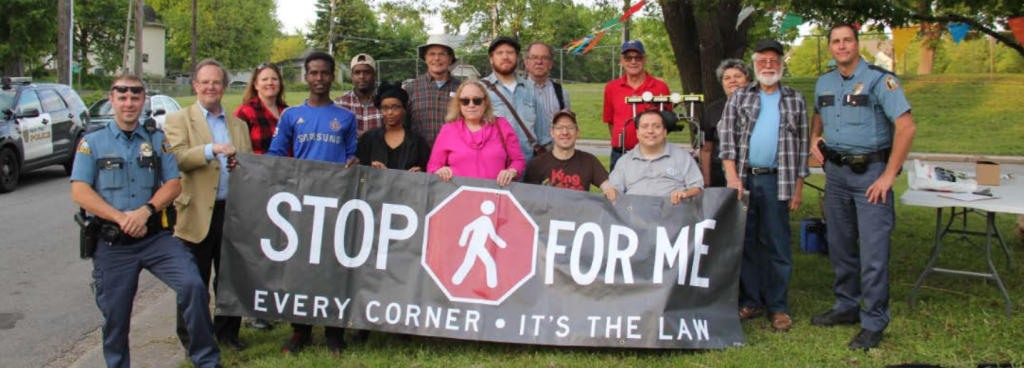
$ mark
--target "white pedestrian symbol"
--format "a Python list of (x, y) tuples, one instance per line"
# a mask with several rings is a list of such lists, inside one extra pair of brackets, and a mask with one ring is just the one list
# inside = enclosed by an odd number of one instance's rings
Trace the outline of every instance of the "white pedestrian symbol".
[(460, 285), (471, 270), (478, 258), (482, 263), (485, 269), (487, 286), (494, 289), (497, 285), (497, 274), (496, 265), (491, 255), (485, 247), (488, 237), (501, 248), (507, 248), (506, 242), (499, 237), (489, 216), (495, 212), (495, 203), (487, 199), (481, 205), (481, 210), (484, 215), (477, 218), (465, 227), (460, 237), (459, 247), (467, 247), (465, 259), (453, 277), (452, 282), (456, 285)]

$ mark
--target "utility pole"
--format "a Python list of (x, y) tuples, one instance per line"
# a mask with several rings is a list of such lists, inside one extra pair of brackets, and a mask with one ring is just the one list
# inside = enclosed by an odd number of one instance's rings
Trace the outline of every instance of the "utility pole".
[(64, 84), (71, 85), (72, 81), (71, 65), (72, 61), (69, 41), (72, 36), (71, 28), (72, 26), (71, 17), (70, 0), (60, 0), (58, 4), (58, 28), (57, 57), (58, 63), (57, 67), (58, 75), (58, 82)]
[(145, 14), (144, 13), (144, 0), (137, 0), (135, 12), (135, 42), (133, 75), (140, 77), (143, 77), (143, 54), (142, 50), (143, 46), (143, 30)]
[(333, 58), (334, 54), (333, 52), (334, 36), (335, 12), (337, 0), (331, 0), (331, 8), (329, 20), (329, 36), (328, 40), (329, 48), (329, 53)]
[[(623, 25), (623, 43), (624, 43), (630, 40), (630, 18), (627, 18)], [(625, 14), (632, 7), (631, 0), (624, 0), (623, 13)]]
[(498, 20), (498, 9), (500, 1), (496, 1), (491, 3), (492, 17), (492, 39), (497, 38), (498, 36), (497, 26)]
[(129, 5), (127, 13), (127, 17), (124, 38), (124, 42), (122, 62), (122, 69), (121, 73), (128, 74), (129, 52), (130, 35), (131, 30), (132, 18), (134, 11), (134, 0), (129, 0)]
[[(197, 0), (192, 0), (192, 17), (191, 40), (191, 49), (190, 72), (190, 77), (195, 75), (197, 62), (197, 45), (198, 41), (197, 30)], [(194, 89), (192, 92), (195, 93)]]

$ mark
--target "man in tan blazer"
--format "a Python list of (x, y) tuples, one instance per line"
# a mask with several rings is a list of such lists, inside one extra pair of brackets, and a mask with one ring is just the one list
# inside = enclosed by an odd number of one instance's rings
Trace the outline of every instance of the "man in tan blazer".
[[(225, 201), (227, 197), (229, 172), (234, 166), (236, 153), (253, 153), (246, 124), (231, 114), (226, 113), (221, 103), (225, 88), (228, 84), (228, 74), (221, 64), (211, 58), (198, 63), (192, 84), (196, 92), (197, 102), (191, 106), (168, 116), (166, 122), (166, 134), (176, 158), (181, 175), (182, 193), (174, 202), (178, 213), (175, 236), (183, 240), (193, 253), (203, 280), (209, 287), (211, 263), (216, 274), (213, 281), (215, 291), (219, 274), (220, 252), (224, 222)], [(238, 338), (241, 318), (230, 316), (214, 316), (214, 332), (220, 345), (238, 351), (244, 349)], [(178, 336), (187, 346), (188, 336), (179, 310), (178, 317)]]

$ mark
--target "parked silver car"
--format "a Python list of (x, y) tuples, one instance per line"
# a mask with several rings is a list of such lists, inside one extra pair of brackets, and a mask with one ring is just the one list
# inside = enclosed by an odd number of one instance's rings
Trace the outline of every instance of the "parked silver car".
[[(165, 121), (167, 115), (176, 112), (181, 109), (180, 105), (171, 97), (164, 95), (149, 95), (142, 111), (141, 120), (151, 116), (156, 122), (157, 128), (163, 130)], [(108, 99), (104, 98), (96, 102), (90, 107), (89, 112), (92, 124), (103, 124), (113, 120), (113, 113), (111, 105)]]

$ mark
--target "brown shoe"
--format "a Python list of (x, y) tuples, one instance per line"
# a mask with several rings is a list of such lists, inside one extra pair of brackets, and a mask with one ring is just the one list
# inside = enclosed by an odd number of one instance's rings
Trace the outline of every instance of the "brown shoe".
[(783, 332), (787, 332), (793, 325), (793, 321), (787, 313), (783, 313), (771, 313), (771, 321), (773, 329), (777, 331)]
[(739, 310), (739, 317), (741, 321), (746, 320), (763, 315), (765, 309), (761, 308), (741, 307)]

